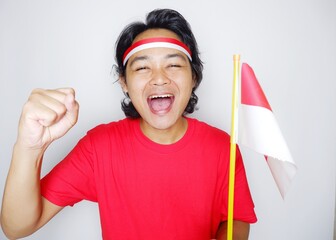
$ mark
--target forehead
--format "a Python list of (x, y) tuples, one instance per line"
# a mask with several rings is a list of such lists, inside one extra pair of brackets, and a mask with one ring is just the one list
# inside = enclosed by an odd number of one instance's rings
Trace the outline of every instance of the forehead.
[(178, 37), (178, 35), (171, 31), (166, 29), (150, 29), (143, 32), (136, 36), (136, 37), (133, 42), (133, 43), (143, 39), (157, 37), (164, 37), (173, 38), (178, 40), (182, 40)]

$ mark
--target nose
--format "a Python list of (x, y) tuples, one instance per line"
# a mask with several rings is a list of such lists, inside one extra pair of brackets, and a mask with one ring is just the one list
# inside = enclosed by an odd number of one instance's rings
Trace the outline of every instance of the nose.
[(157, 86), (162, 86), (170, 83), (170, 79), (169, 78), (165, 73), (163, 70), (159, 69), (155, 70), (154, 69), (152, 73), (152, 77), (151, 79), (150, 84)]

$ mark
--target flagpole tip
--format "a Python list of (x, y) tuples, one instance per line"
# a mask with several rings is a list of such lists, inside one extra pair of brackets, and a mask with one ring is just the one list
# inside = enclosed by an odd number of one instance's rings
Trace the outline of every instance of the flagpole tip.
[(233, 57), (234, 62), (235, 61), (239, 61), (240, 59), (240, 54), (234, 54)]

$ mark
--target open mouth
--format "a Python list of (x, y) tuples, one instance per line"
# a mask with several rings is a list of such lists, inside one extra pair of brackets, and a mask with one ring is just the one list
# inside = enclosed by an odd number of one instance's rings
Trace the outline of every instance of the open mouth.
[(171, 94), (166, 94), (162, 95), (154, 95), (150, 96), (147, 100), (149, 106), (152, 112), (156, 114), (160, 113), (164, 113), (168, 112), (171, 108), (174, 101), (174, 96)]

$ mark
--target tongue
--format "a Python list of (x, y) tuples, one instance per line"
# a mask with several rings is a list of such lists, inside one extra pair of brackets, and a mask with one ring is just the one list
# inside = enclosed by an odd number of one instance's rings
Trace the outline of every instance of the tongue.
[(152, 99), (150, 102), (150, 106), (153, 111), (157, 112), (165, 110), (169, 108), (171, 104), (171, 98), (155, 98), (157, 99)]

